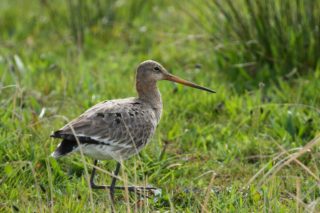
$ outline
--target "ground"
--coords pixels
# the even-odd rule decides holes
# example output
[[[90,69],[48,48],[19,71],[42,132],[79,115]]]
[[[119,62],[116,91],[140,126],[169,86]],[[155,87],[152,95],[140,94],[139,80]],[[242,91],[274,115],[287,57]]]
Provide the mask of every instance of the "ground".
[[[143,3],[143,1],[106,1],[110,6],[83,3],[91,13],[83,11],[80,1],[13,1],[5,0],[0,3],[0,206],[1,212],[101,212],[110,210],[110,201],[107,191],[91,191],[87,180],[92,168],[93,160],[76,154],[56,160],[49,156],[60,141],[48,137],[50,133],[98,102],[105,100],[135,96],[134,80],[136,68],[141,61],[148,59],[157,60],[174,74],[215,90],[216,95],[163,81],[159,83],[164,105],[162,118],[152,142],[137,156],[125,161],[118,184],[152,185],[161,188],[162,195],[141,200],[132,194],[128,196],[125,192],[117,192],[115,208],[120,212],[141,210],[147,212],[157,211],[196,212],[286,212],[319,211],[319,176],[320,172],[319,155],[320,97],[319,66],[309,72],[290,78],[278,75],[271,79],[257,78],[253,75],[233,79],[232,66],[221,66],[221,58],[217,59],[217,45],[194,19],[187,6],[169,1]],[[100,161],[97,182],[110,184],[110,173],[115,167],[115,161]],[[224,58],[223,62],[242,60],[241,57],[232,59]],[[272,72],[272,66],[260,68]]]

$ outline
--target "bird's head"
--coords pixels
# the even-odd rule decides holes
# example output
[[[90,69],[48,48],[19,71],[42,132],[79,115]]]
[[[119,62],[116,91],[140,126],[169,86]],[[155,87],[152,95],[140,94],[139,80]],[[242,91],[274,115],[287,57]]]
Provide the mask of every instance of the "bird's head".
[[[153,81],[166,80],[182,84],[191,87],[207,91],[213,93],[215,93],[215,91],[210,89],[185,80],[171,74],[159,63],[155,61],[151,60],[148,60],[143,62],[138,66],[137,71],[137,81],[141,80],[146,81]]]

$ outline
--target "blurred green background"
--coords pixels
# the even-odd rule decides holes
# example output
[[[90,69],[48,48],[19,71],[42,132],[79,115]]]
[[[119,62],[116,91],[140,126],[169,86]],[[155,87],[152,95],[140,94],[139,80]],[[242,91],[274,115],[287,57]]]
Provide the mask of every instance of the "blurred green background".
[[[136,67],[143,60],[152,59],[160,62],[172,73],[216,90],[217,94],[213,95],[165,82],[159,83],[164,103],[164,113],[154,139],[142,153],[125,162],[125,169],[121,173],[122,178],[136,185],[147,183],[163,189],[160,197],[141,200],[132,194],[128,198],[121,192],[117,193],[116,210],[120,212],[130,211],[225,212],[320,212],[319,168],[319,137],[320,95],[320,1],[306,0],[301,1],[287,0],[228,0],[150,1],[134,0],[66,0],[1,0],[0,8],[0,212],[7,212],[101,212],[111,210],[108,193],[101,191],[90,191],[86,181],[86,171],[91,171],[92,160],[88,158],[85,165],[77,154],[56,161],[49,156],[59,142],[48,137],[50,133],[81,113],[89,107],[103,100],[135,96],[134,80]],[[97,181],[103,183],[110,183],[110,175],[100,172]],[[104,170],[112,171],[115,165],[112,161],[98,165]]]

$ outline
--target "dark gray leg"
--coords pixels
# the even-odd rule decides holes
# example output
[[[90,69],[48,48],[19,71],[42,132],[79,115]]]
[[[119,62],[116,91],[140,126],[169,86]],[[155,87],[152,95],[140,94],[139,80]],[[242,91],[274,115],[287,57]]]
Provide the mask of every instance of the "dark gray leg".
[[[94,183],[94,177],[96,172],[96,168],[94,167],[91,174],[90,181],[90,185],[92,189],[97,189],[98,186]],[[94,160],[94,166],[96,166],[98,161],[99,160]]]
[[[90,181],[90,185],[92,189],[110,189],[110,195],[113,200],[114,195],[114,191],[115,189],[122,190],[128,189],[129,192],[137,192],[135,193],[142,191],[154,190],[158,188],[153,187],[149,187],[133,186],[127,186],[129,187],[121,186],[115,186],[117,178],[115,176],[117,176],[120,170],[121,164],[118,162],[114,173],[114,178],[113,176],[111,184],[110,186],[100,185],[96,185],[94,182],[94,177],[96,172],[96,168],[94,167],[91,174]],[[94,160],[94,166],[96,166],[98,162],[98,160]]]
[[[114,201],[114,193],[116,181],[117,180],[116,176],[118,176],[120,170],[121,164],[120,162],[117,162],[116,168],[114,172],[114,178],[113,176],[112,181],[110,187],[110,196],[113,203]]]

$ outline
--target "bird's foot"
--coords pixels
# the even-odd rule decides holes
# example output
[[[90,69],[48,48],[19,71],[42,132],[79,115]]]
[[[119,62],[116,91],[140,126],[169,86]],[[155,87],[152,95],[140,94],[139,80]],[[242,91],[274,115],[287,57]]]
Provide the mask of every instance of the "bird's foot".
[[[128,190],[128,192],[133,192],[139,195],[149,198],[149,196],[158,196],[162,194],[162,193],[161,189],[155,187],[149,186],[115,186],[113,187],[105,185],[96,185],[95,183],[91,182],[90,185],[92,189],[108,189],[113,191],[114,190]]]

